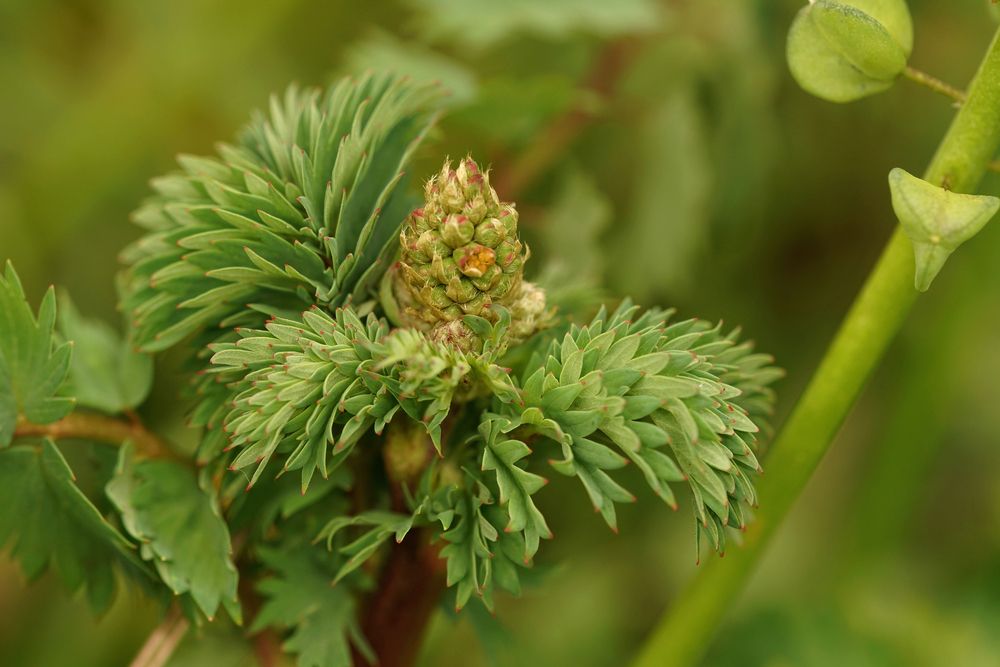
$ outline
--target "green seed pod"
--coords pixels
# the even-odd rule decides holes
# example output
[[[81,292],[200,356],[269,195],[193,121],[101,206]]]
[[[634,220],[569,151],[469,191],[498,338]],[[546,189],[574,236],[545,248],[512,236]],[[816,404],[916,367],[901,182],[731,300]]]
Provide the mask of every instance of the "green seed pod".
[[[799,12],[792,24],[787,41],[787,57],[791,74],[803,89],[823,99],[834,102],[848,102],[888,89],[904,69],[912,47],[912,25],[908,9],[903,0],[814,0]]]
[[[992,196],[962,194],[949,191],[916,177],[901,169],[897,168],[890,171],[889,178],[893,209],[904,231],[913,244],[915,260],[915,288],[919,291],[926,291],[952,252],[982,229],[1000,207],[1000,199]]]
[[[890,34],[899,44],[908,58],[911,52],[913,44],[913,30],[911,17],[905,0],[841,0],[840,4],[848,5],[856,8],[867,14],[883,25]]]

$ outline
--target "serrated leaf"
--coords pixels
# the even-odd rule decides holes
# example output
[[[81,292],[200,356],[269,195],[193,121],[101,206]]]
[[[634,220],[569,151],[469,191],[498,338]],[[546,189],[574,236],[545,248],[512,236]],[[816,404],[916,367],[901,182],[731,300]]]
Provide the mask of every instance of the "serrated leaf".
[[[501,504],[506,504],[509,521],[504,528],[504,532],[523,532],[525,542],[524,559],[530,559],[537,551],[540,539],[548,539],[553,536],[531,496],[545,485],[545,479],[520,467],[515,463],[530,454],[530,450],[525,443],[514,439],[499,440],[500,428],[496,421],[487,418],[480,426],[480,433],[485,442],[481,469],[495,471]]]
[[[268,316],[282,316],[317,303],[332,308],[350,301],[364,301],[388,265],[399,228],[412,202],[402,183],[407,162],[434,120],[441,92],[436,86],[418,85],[392,74],[365,73],[355,79],[342,79],[324,91],[292,87],[272,100],[268,114],[257,114],[234,143],[219,146],[220,159],[183,157],[182,172],[153,182],[157,195],[145,206],[137,221],[150,228],[146,235],[123,252],[127,265],[122,304],[134,326],[135,341],[146,351],[164,350],[196,334],[195,350],[210,342],[230,341],[231,325],[261,327]]]
[[[79,405],[114,414],[136,407],[144,401],[152,385],[153,365],[151,356],[133,350],[131,345],[103,322],[82,317],[66,293],[61,293],[59,300],[59,329],[65,340],[72,341],[74,348],[69,373],[70,390]]]
[[[370,659],[374,659],[357,625],[355,600],[351,590],[344,586],[331,586],[332,574],[320,563],[316,552],[321,550],[304,544],[279,548],[264,547],[260,549],[261,560],[273,574],[260,582],[257,587],[265,600],[251,628],[252,633],[268,627],[289,628],[292,632],[283,645],[285,650],[298,656],[297,663],[299,667],[352,667],[351,648],[352,644]]]
[[[446,583],[455,590],[455,609],[462,609],[473,595],[477,595],[488,609],[493,609],[493,593],[496,586],[516,595],[520,593],[519,567],[525,564],[525,542],[521,533],[504,531],[508,518],[507,513],[495,504],[492,495],[472,473],[475,489],[453,487],[444,492],[437,505],[448,506],[454,518],[451,528],[441,535],[447,544],[440,553],[447,563]]]
[[[125,529],[142,544],[141,553],[146,560],[152,561],[161,578],[176,595],[189,594],[203,613],[211,620],[222,603],[235,621],[241,622],[239,601],[237,595],[238,574],[233,561],[229,532],[213,494],[201,488],[193,472],[172,461],[160,460],[135,460],[130,446],[124,446],[121,450],[115,476],[107,483],[106,492],[121,514]]]
[[[334,584],[362,565],[385,543],[392,537],[397,543],[402,541],[413,525],[414,516],[378,510],[372,510],[357,515],[336,517],[325,525],[316,539],[326,541],[328,548],[334,549],[333,539],[342,531],[351,526],[363,526],[367,528],[359,537],[345,544],[338,545],[336,550],[346,558],[334,577]]]
[[[525,477],[532,452],[520,440],[495,438],[494,432],[545,436],[560,445],[563,457],[550,463],[559,473],[578,477],[596,509],[615,528],[615,503],[632,501],[634,497],[610,476],[626,460],[607,446],[610,441],[635,464],[652,490],[672,507],[677,507],[670,484],[685,481],[690,486],[701,533],[708,534],[717,550],[724,546],[724,529],[729,520],[743,526],[741,502],[752,503],[756,495],[746,474],[760,470],[754,452],[758,420],[768,416],[774,393],[767,386],[780,376],[767,355],[754,354],[750,344],[736,344],[737,330],[725,335],[720,327],[695,319],[667,325],[670,313],[655,310],[642,313],[627,300],[610,317],[602,310],[588,326],[573,327],[566,336],[550,342],[547,358],[526,369],[524,402],[516,406],[493,404],[499,414],[490,414],[480,430],[486,444],[483,469],[496,470],[502,502],[509,499],[510,528],[517,531],[531,515],[523,501],[537,490],[537,480]],[[594,368],[576,383],[577,365],[581,372]]]
[[[43,299],[36,319],[27,302],[20,282],[12,264],[8,261],[4,275],[0,277],[0,448],[11,443],[19,414],[34,423],[51,423],[68,414],[74,408],[72,399],[55,396],[69,371],[71,348],[68,344],[56,344],[53,336],[56,308],[54,289],[50,288]]]
[[[88,597],[95,610],[105,610],[111,601],[115,590],[114,565],[121,565],[130,574],[148,573],[129,541],[106,520],[75,484],[74,476],[65,459],[53,443],[47,439],[38,445],[17,445],[0,451],[0,547],[7,545],[29,579],[37,578],[50,567],[54,568],[65,586],[73,592],[86,584]]]

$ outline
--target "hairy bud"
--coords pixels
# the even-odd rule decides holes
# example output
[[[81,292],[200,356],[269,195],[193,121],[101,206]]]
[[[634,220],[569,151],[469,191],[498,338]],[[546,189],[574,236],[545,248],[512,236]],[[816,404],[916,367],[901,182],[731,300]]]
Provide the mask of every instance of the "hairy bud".
[[[523,339],[545,323],[545,297],[542,289],[522,283],[523,266],[530,253],[517,237],[518,214],[513,204],[500,201],[485,172],[470,158],[464,158],[454,169],[449,161],[425,185],[425,205],[409,214],[400,236],[401,258],[391,277],[392,289],[388,296],[395,300],[395,307],[386,306],[388,311],[396,313],[401,324],[429,331],[434,340],[455,344],[464,349],[476,348],[475,335],[462,324],[465,316],[472,315],[495,321],[496,317],[490,306],[500,305],[510,309],[513,320],[510,330],[513,338]]]

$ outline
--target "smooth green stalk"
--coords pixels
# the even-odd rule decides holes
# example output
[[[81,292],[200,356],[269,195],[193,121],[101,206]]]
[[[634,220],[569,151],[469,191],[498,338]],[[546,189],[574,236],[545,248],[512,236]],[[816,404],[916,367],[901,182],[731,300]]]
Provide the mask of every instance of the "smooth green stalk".
[[[638,667],[664,667],[694,664],[703,655],[723,615],[743,587],[767,545],[822,458],[880,358],[914,304],[918,294],[913,288],[914,260],[910,242],[897,226],[879,261],[860,292],[807,389],[774,444],[759,489],[760,510],[747,532],[744,544],[722,559],[711,560],[673,604],[672,610],[653,631],[634,664]],[[976,188],[1000,142],[1000,34],[993,41],[968,90],[968,98],[958,112],[925,173],[925,180],[959,192],[971,192]]]

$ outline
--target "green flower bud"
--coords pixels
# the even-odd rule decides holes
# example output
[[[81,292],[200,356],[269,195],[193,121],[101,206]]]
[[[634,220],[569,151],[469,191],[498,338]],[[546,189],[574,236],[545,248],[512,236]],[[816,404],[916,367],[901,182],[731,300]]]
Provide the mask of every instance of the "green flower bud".
[[[535,331],[548,325],[554,314],[552,309],[547,308],[544,290],[531,283],[524,282],[521,288],[519,298],[511,304],[511,315],[512,319],[510,336],[515,340],[523,339]]]
[[[434,331],[442,329],[441,340],[467,340],[470,336],[459,320],[468,314],[496,321],[497,314],[489,307],[495,304],[511,309],[522,297],[522,269],[528,255],[527,248],[517,239],[518,214],[512,203],[501,203],[486,174],[469,157],[453,168],[448,161],[425,185],[425,204],[408,217],[400,234],[400,261],[387,278],[392,284],[380,292],[388,313],[392,313],[397,324]],[[535,308],[520,307],[526,322],[512,322],[511,330],[517,329],[519,339],[535,330],[541,322]],[[531,303],[544,305],[544,292],[533,287]]]
[[[498,244],[506,238],[507,234],[507,229],[497,218],[489,218],[478,225],[475,229],[474,237],[475,241],[493,248],[496,248]]]
[[[497,280],[492,291],[497,292],[516,293],[521,280],[519,274],[512,274],[502,273],[497,279]]]
[[[440,324],[432,330],[430,336],[432,341],[450,346],[467,352],[475,350],[482,346],[482,340],[470,329],[464,324],[461,313],[457,318]]]
[[[477,292],[476,296],[467,302],[459,305],[464,314],[473,315],[487,311],[492,302],[492,300],[488,294],[481,292]]]
[[[802,88],[818,97],[834,102],[848,102],[882,91],[890,87],[903,70],[912,47],[912,25],[908,9],[903,0],[814,0],[800,11],[794,20],[788,36],[787,57],[791,73]]]
[[[918,178],[899,168],[895,168],[889,172],[889,182],[894,210],[904,231],[913,244],[915,259],[915,288],[920,291],[926,291],[952,252],[982,229],[1000,207],[1000,199],[990,196],[962,194],[949,191]]]
[[[447,217],[441,227],[441,236],[447,245],[453,248],[458,248],[467,244],[471,241],[476,232],[476,229],[472,221],[465,214],[452,214]]]
[[[417,238],[416,245],[418,251],[423,257],[431,259],[438,256],[447,256],[452,253],[452,249],[443,239],[441,234],[435,231],[428,231],[424,232]]]
[[[383,457],[386,463],[386,471],[389,478],[397,483],[412,482],[417,479],[434,457],[434,446],[426,428],[418,422],[410,420],[394,420],[390,425],[386,434]]]
[[[510,241],[504,240],[496,246],[497,263],[506,271],[519,256],[521,252],[521,244],[516,241]]]
[[[489,211],[482,193],[477,193],[474,198],[467,202],[464,209],[464,215],[468,217],[474,224],[480,223]]]
[[[454,278],[459,278],[460,274],[455,261],[452,257],[443,258],[437,257],[432,261],[430,273],[437,282],[444,284],[448,283]]]
[[[479,291],[468,278],[461,278],[455,277],[450,281],[446,287],[446,295],[453,301],[459,304],[464,304],[470,301],[480,293]]]
[[[427,305],[439,309],[447,307],[454,304],[454,300],[448,296],[446,287],[440,285],[429,289],[429,294],[426,298]],[[421,290],[421,296],[425,296],[425,290]]]
[[[413,229],[418,235],[431,228],[431,226],[427,219],[428,215],[436,213],[435,211],[425,211],[425,209],[417,209],[412,213],[414,220],[414,225]]]

